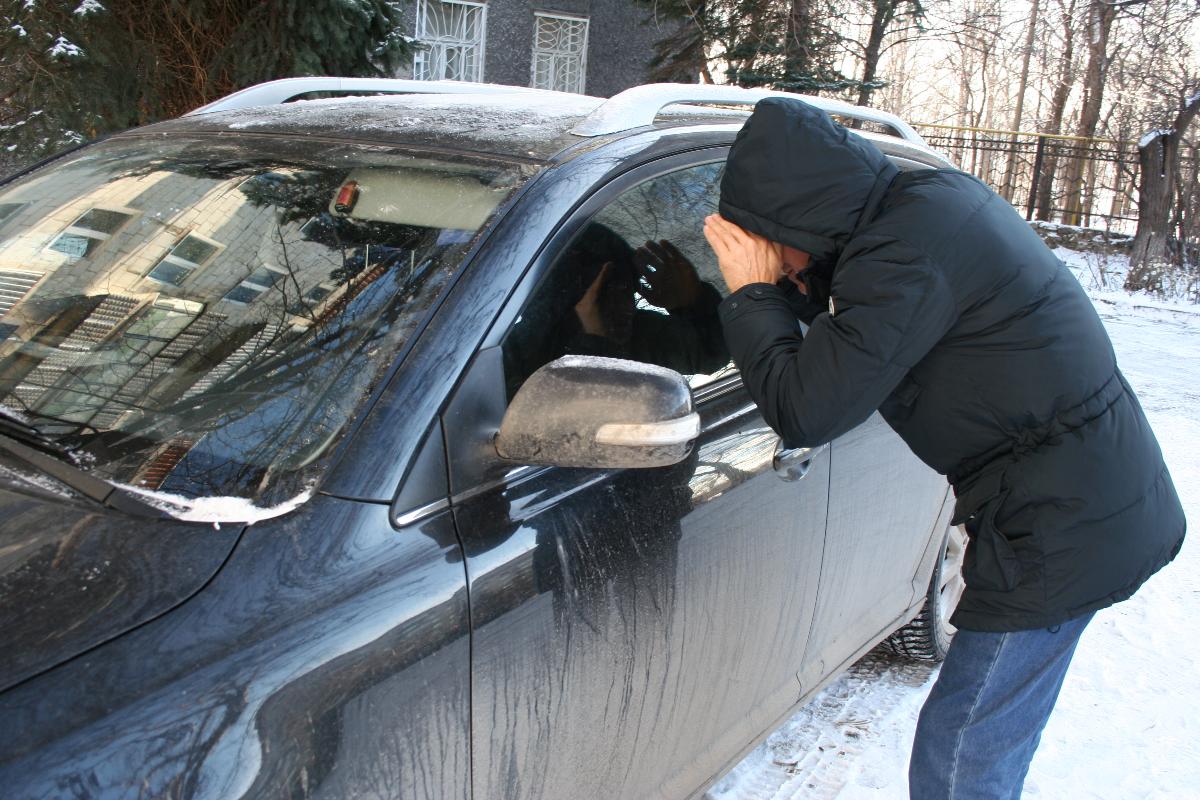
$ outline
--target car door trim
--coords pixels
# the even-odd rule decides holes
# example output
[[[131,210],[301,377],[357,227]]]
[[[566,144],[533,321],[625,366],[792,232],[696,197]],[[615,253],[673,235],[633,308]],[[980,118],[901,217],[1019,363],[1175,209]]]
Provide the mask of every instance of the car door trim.
[[[409,510],[393,516],[392,523],[397,528],[409,526],[450,507],[450,499],[446,497]]]

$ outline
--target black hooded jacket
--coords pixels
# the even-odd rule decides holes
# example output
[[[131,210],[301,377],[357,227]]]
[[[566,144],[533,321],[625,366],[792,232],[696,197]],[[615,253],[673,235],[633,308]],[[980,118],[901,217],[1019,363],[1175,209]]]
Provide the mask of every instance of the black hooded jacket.
[[[720,214],[743,228],[812,254],[810,298],[762,282],[744,287],[723,302],[720,311],[728,347],[764,417],[792,448],[830,442],[878,410],[921,460],[948,477],[956,492],[955,524],[966,524],[970,539],[963,571],[968,586],[952,622],[966,629],[1004,631],[1048,627],[1126,598],[1179,551],[1186,527],[1182,507],[1142,408],[1119,370],[1105,329],[1077,281],[1006,201],[972,176],[953,170],[898,171],[875,147],[801,101],[771,98],[760,102],[731,149],[721,188]],[[805,338],[796,322],[798,315],[811,325]]]

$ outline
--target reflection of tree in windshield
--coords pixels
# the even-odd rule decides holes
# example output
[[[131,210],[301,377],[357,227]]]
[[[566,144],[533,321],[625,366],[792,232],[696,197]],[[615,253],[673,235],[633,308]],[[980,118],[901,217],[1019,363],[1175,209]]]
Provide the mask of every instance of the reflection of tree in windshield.
[[[21,269],[33,288],[6,309],[0,352],[0,400],[60,442],[85,451],[102,477],[188,495],[251,495],[266,503],[295,494],[361,403],[459,263],[478,225],[521,179],[505,166],[474,166],[343,146],[321,150],[319,164],[341,164],[336,170],[317,165],[305,143],[277,143],[280,157],[264,158],[261,140],[250,156],[236,143],[154,143],[160,150],[146,158],[147,143],[115,140],[84,156],[10,186],[0,199],[16,209],[0,232],[0,270]],[[105,230],[94,229],[92,219],[105,219]]]

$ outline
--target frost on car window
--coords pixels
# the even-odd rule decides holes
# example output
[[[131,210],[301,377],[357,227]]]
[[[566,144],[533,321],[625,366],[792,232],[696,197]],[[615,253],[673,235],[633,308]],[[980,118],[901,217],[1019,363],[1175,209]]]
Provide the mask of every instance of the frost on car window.
[[[275,131],[295,130],[307,136],[322,135],[391,141],[399,134],[409,141],[442,146],[465,146],[476,152],[507,152],[560,141],[573,120],[582,119],[604,101],[596,98],[556,93],[531,94],[514,92],[505,94],[407,95],[365,98],[343,98],[303,101],[232,112],[217,112],[190,119],[188,124],[228,130]],[[561,149],[557,144],[550,151]]]
[[[242,497],[266,508],[309,491],[329,452],[400,351],[497,207],[529,176],[529,169],[494,160],[429,154],[415,150],[225,135],[220,137],[116,138],[35,172],[0,191],[0,207],[13,209],[0,230],[0,276],[12,289],[0,301],[0,404],[61,446],[82,454],[98,478],[186,498]]]

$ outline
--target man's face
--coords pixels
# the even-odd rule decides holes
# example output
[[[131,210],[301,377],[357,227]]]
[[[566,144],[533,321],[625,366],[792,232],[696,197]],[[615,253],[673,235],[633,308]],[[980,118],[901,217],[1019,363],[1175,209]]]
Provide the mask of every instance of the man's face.
[[[801,279],[800,273],[807,269],[810,263],[810,254],[787,245],[781,245],[784,274],[796,285],[802,289],[806,288]]]

